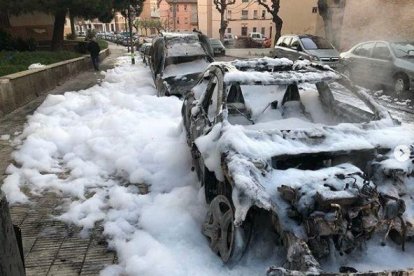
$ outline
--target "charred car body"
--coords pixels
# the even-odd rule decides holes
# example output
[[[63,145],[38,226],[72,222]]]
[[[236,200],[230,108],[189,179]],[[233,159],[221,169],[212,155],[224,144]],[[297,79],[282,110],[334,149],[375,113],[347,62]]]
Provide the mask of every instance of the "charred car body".
[[[209,240],[211,249],[227,262],[240,258],[246,250],[252,230],[252,221],[258,213],[265,213],[286,250],[287,257],[282,267],[270,267],[268,275],[292,274],[297,275],[326,273],[320,263],[334,252],[346,255],[361,249],[363,244],[375,235],[382,235],[384,244],[394,241],[404,250],[405,242],[413,236],[412,228],[413,218],[406,211],[407,206],[413,206],[409,185],[414,185],[412,156],[398,162],[393,155],[394,146],[412,143],[414,136],[413,128],[401,125],[389,116],[388,112],[374,102],[368,94],[353,85],[347,78],[324,66],[302,61],[292,62],[286,59],[263,59],[225,63],[213,63],[205,72],[203,77],[185,98],[182,110],[183,120],[192,154],[194,167],[205,191],[206,200],[210,205],[202,231]],[[339,272],[356,272],[353,267],[340,267]]]
[[[196,84],[199,78],[201,73],[205,70],[209,63],[213,61],[213,53],[207,37],[200,33],[163,33],[158,37],[154,38],[152,44],[151,65],[151,69],[153,77],[159,96],[172,95],[182,96]]]

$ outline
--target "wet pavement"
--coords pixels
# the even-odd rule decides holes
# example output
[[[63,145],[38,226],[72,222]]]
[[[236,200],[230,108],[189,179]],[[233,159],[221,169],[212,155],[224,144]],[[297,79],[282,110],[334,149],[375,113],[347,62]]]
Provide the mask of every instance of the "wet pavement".
[[[22,204],[15,206],[10,206],[10,211],[13,223],[20,227],[22,232],[26,274],[35,276],[48,275],[98,275],[103,268],[117,262],[116,254],[108,250],[102,234],[102,229],[98,224],[87,237],[83,237],[79,227],[67,224],[54,218],[62,213],[58,207],[66,199],[52,192],[41,196],[30,195],[30,204]],[[0,119],[0,169],[2,173],[0,177],[0,186],[6,176],[5,170],[9,164],[14,163],[11,156],[14,148],[19,146],[13,143],[13,139],[22,132],[27,119],[45,99],[47,94],[45,94],[28,104]],[[103,75],[92,70],[88,70],[52,90],[48,94],[62,94],[67,91],[77,91],[88,88],[102,81]],[[104,71],[114,67],[117,57],[125,54],[125,48],[121,46],[110,45],[111,54],[102,63],[100,69]]]

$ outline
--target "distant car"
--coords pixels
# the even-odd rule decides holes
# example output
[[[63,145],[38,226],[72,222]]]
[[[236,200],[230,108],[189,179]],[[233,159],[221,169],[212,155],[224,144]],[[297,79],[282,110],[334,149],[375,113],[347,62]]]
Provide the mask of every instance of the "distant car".
[[[214,54],[214,56],[218,56],[220,55],[224,56],[226,52],[226,49],[222,43],[219,39],[210,39],[210,44],[213,50]]]
[[[234,45],[236,37],[235,39],[235,36],[232,34],[225,34],[224,37],[224,42],[223,40],[224,45]]]
[[[323,38],[318,36],[308,35],[285,35],[280,37],[275,46],[274,52],[274,56],[278,58],[284,57],[290,59],[294,61],[300,59],[305,59],[327,65],[335,69],[338,67],[339,58],[339,52],[335,49],[333,45]]]
[[[371,85],[379,85],[388,88],[392,88],[397,95],[414,87],[414,42],[399,42],[377,41],[370,41],[357,44],[348,51],[341,54],[341,62],[344,66],[343,72],[353,80],[370,84]]]
[[[265,38],[261,33],[257,32],[252,32],[247,36],[253,40],[260,43],[264,43],[262,42],[266,39]]]
[[[158,96],[167,96],[174,95],[179,97],[183,96],[195,85],[205,69],[213,60],[214,55],[208,37],[203,34],[197,32],[191,33],[172,33],[166,32],[153,39],[152,46],[152,51],[150,65],[154,82],[158,92]]]
[[[266,36],[262,44],[264,48],[270,48],[272,43],[272,39],[270,38],[266,38]]]

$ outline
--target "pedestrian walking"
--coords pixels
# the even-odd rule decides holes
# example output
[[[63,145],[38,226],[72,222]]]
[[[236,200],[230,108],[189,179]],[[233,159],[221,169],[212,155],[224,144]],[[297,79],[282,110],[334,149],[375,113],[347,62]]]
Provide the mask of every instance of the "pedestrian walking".
[[[92,63],[96,71],[99,71],[99,53],[101,49],[100,48],[99,44],[97,43],[95,38],[92,38],[88,44],[87,48],[90,53],[91,57]]]

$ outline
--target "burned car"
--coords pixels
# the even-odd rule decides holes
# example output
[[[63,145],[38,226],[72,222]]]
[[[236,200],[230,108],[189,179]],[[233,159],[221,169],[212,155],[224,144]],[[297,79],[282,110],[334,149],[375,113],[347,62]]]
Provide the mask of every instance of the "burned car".
[[[182,114],[195,170],[203,187],[209,208],[202,229],[213,251],[225,262],[236,262],[245,252],[257,223],[253,223],[257,217],[265,217],[278,237],[278,243],[286,249],[286,258],[281,265],[268,268],[268,275],[299,275],[360,272],[368,266],[353,266],[352,262],[344,260],[334,268],[326,264],[333,255],[352,256],[367,249],[370,243],[380,244],[405,256],[410,264],[414,264],[413,247],[408,248],[407,243],[413,239],[413,189],[414,185],[412,143],[414,139],[414,126],[400,124],[395,120],[364,91],[352,84],[349,79],[326,66],[313,64],[308,61],[263,58],[244,61],[211,64],[184,100]],[[395,274],[408,268],[390,267]]]
[[[195,32],[193,33],[162,33],[160,36],[153,39],[151,61],[150,60],[152,74],[159,96],[167,96],[171,95],[182,96],[194,86],[202,73],[213,60],[213,53],[207,37],[200,33]]]

